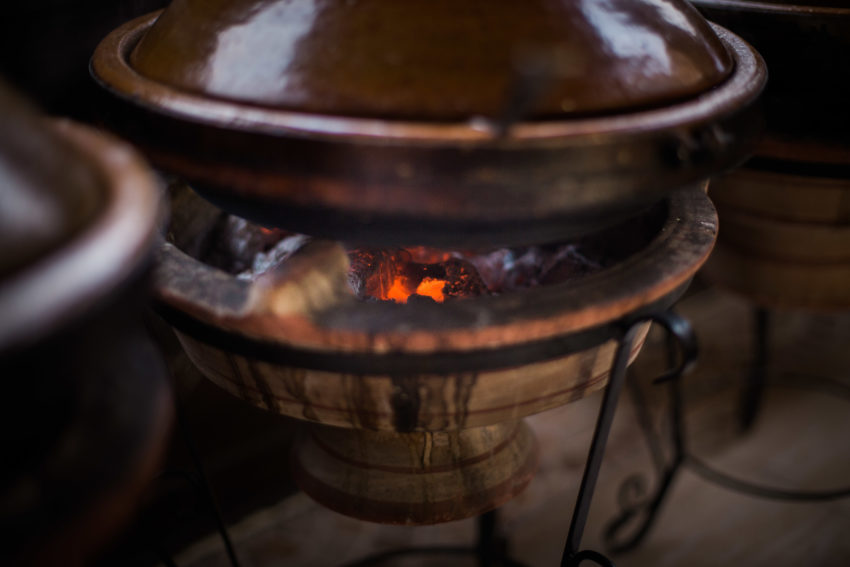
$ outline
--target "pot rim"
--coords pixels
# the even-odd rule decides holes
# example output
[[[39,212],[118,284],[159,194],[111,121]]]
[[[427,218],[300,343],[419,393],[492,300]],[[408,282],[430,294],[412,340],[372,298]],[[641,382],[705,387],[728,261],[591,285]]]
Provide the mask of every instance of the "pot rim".
[[[470,298],[442,304],[378,304],[363,302],[348,293],[330,304],[281,315],[257,299],[262,293],[261,285],[236,278],[194,259],[167,242],[163,247],[155,274],[155,293],[164,317],[181,332],[228,350],[252,350],[252,356],[294,359],[307,352],[306,359],[353,356],[368,357],[367,366],[377,358],[429,356],[437,353],[466,355],[481,354],[492,357],[509,348],[541,348],[554,356],[552,345],[565,337],[587,331],[590,335],[604,327],[603,335],[583,339],[592,342],[608,340],[618,324],[647,315],[645,309],[664,308],[681,292],[708,256],[717,237],[717,213],[701,186],[676,191],[667,199],[667,215],[660,230],[645,248],[608,269],[578,280],[488,297]],[[359,363],[352,359],[341,365],[351,367]],[[555,349],[563,356],[563,344]]]
[[[30,345],[79,317],[83,316],[110,295],[136,278],[147,265],[158,237],[158,228],[162,215],[159,193],[149,169],[132,148],[113,137],[89,127],[66,120],[54,120],[52,126],[90,161],[104,182],[105,203],[88,225],[81,228],[64,244],[0,284],[0,352]]]

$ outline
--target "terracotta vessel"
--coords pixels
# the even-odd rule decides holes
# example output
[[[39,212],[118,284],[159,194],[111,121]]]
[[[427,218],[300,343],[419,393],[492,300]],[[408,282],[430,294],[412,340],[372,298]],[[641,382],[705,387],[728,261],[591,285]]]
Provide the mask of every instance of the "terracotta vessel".
[[[170,396],[161,359],[141,330],[140,316],[146,289],[144,282],[158,238],[159,202],[156,184],[141,160],[130,148],[107,135],[70,122],[47,120],[0,86],[0,238],[0,373],[5,385],[0,410],[0,435],[6,459],[0,481],[0,528],[4,535],[0,563],[14,565],[83,565],[129,520],[159,462],[170,425]]]
[[[312,496],[336,510],[370,520],[395,523],[432,523],[478,514],[505,501],[525,485],[534,469],[535,451],[531,438],[518,418],[573,401],[604,387],[615,349],[617,325],[673,302],[712,249],[716,230],[713,208],[700,188],[681,190],[655,209],[655,221],[642,224],[631,236],[640,249],[612,267],[583,279],[492,297],[469,298],[442,304],[384,304],[359,301],[347,287],[348,257],[340,245],[319,240],[285,262],[280,272],[249,283],[204,264],[167,243],[155,274],[163,313],[176,330],[190,358],[213,382],[257,406],[318,424],[306,437],[296,456],[296,479]],[[173,240],[181,241],[181,225],[171,225]]]
[[[194,231],[203,215],[181,214],[160,257],[156,279],[161,308],[195,363],[211,379],[248,402],[315,424],[295,456],[297,477],[307,492],[336,510],[383,522],[429,523],[478,514],[507,500],[529,480],[536,452],[520,417],[574,400],[604,386],[621,326],[673,302],[708,254],[715,236],[714,210],[699,186],[708,175],[739,163],[753,146],[762,121],[755,105],[767,79],[764,64],[752,48],[732,33],[706,23],[688,3],[680,0],[364,1],[248,0],[201,2],[175,0],[165,11],[129,22],[106,37],[92,57],[91,73],[104,90],[107,123],[139,145],[155,164],[183,178],[208,202],[258,224],[323,237],[286,262],[283,269],[252,283],[213,269],[179,250],[183,230]],[[378,246],[425,245],[456,251],[553,242],[636,225],[635,246],[613,267],[574,283],[441,304],[390,304],[359,301],[347,288],[348,258],[340,242]]]

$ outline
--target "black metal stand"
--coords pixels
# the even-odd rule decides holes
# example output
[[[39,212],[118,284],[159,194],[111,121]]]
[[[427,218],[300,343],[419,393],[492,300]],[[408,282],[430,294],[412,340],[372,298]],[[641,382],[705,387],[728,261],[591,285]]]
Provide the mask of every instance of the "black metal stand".
[[[692,454],[687,454],[687,466],[706,481],[740,493],[771,500],[806,502],[830,501],[850,496],[850,486],[831,490],[792,490],[766,486],[738,479],[715,469]],[[751,429],[758,417],[766,389],[770,386],[767,380],[767,370],[770,352],[769,345],[770,312],[762,307],[755,307],[753,313],[755,334],[753,344],[754,349],[751,368],[743,392],[740,418],[743,432]],[[827,393],[850,399],[850,387],[832,382],[831,389]],[[807,377],[807,382],[812,382],[811,377]]]
[[[757,417],[763,399],[766,382],[766,374],[768,358],[768,347],[769,313],[765,308],[757,307],[754,311],[755,336],[754,345],[754,358],[743,393],[741,404],[740,424],[743,431],[748,431],[753,425]]]
[[[652,425],[647,407],[639,388],[634,383],[631,392],[641,428],[650,450],[659,480],[655,494],[646,496],[646,483],[640,474],[631,476],[622,483],[620,493],[620,514],[611,521],[605,531],[606,546],[614,553],[627,551],[636,548],[651,529],[672,483],[681,467],[686,466],[706,481],[731,490],[752,496],[774,500],[811,502],[833,500],[850,496],[850,487],[821,491],[804,491],[775,488],[740,480],[715,469],[688,451],[683,417],[684,411],[680,380],[674,378],[670,383],[669,421],[671,426],[672,455],[666,463],[663,454],[662,441]],[[767,384],[766,371],[769,358],[768,334],[770,317],[768,311],[757,307],[754,312],[755,331],[753,360],[743,392],[739,417],[743,431],[750,429],[758,416]],[[842,396],[850,400],[850,388],[833,384],[833,388],[843,388]],[[674,347],[668,340],[668,352],[671,358],[675,357]],[[631,535],[624,535],[624,531],[629,525],[633,526]]]
[[[613,417],[617,397],[625,379],[629,351],[623,351],[624,344],[633,342],[639,325],[634,325],[629,330],[619,348],[603,404],[574,514],[566,549],[562,561],[562,566],[576,566],[586,559],[604,566],[613,565],[609,559],[596,552],[579,551],[581,532],[585,523],[593,488],[601,461],[601,454],[597,457],[594,453],[603,451]],[[632,502],[632,494],[643,495],[641,477],[632,477],[625,483],[620,495],[623,512],[605,531],[606,545],[615,552],[626,550],[636,545],[650,528],[659,508],[681,465],[684,453],[684,446],[681,427],[676,427],[673,432],[674,455],[670,465],[664,465],[660,449],[655,452],[662,481],[658,491],[654,497]],[[680,377],[695,363],[697,352],[696,338],[688,322],[670,311],[651,316],[651,320],[663,326],[667,331],[671,357],[669,370],[655,380],[656,383],[669,382],[674,401],[680,398]],[[641,517],[645,518],[635,533],[624,541],[617,541],[620,531]],[[677,402],[671,405],[671,419],[681,424],[681,405]]]
[[[509,557],[507,539],[498,528],[498,511],[494,510],[481,515],[477,518],[478,526],[477,541],[475,546],[445,546],[407,547],[378,553],[345,565],[345,567],[364,567],[372,565],[379,565],[386,561],[404,556],[417,555],[474,555],[480,567],[524,567],[523,564]]]
[[[216,529],[224,547],[229,563],[233,567],[241,567],[226,524],[213,489],[208,477],[189,426],[178,403],[176,409],[177,427],[189,453],[194,469],[194,474],[185,470],[166,470],[159,474],[160,478],[176,476],[184,479],[193,487],[195,495],[205,511],[206,515],[211,516],[215,523]],[[148,545],[160,561],[167,567],[178,567],[172,557],[157,545]]]
[[[642,317],[622,327],[617,337],[618,344],[610,372],[608,385],[604,393],[571,521],[561,562],[562,567],[577,567],[586,560],[604,567],[613,567],[611,560],[601,553],[581,548],[581,542],[620,394],[626,381],[628,363],[638,337],[645,323],[651,321],[659,324],[667,330],[671,353],[679,353],[671,363],[671,368],[655,381],[668,382],[675,397],[672,417],[680,422],[679,378],[696,360],[696,341],[689,323],[676,314],[668,311]],[[410,547],[378,553],[346,565],[346,567],[365,567],[407,555],[475,555],[480,567],[523,567],[522,563],[510,558],[507,538],[499,530],[497,510],[479,516],[477,541],[474,546],[452,546]],[[199,475],[200,484],[206,493],[214,511],[218,529],[232,566],[238,567],[238,560],[225,525],[186,424],[181,422],[181,427]],[[645,508],[650,519],[633,540],[635,544],[648,529],[662,500],[680,465],[684,453],[681,435],[677,433],[674,442],[678,450],[673,462],[665,471],[663,488],[651,502],[628,510],[621,524],[630,521],[634,515]],[[681,422],[674,431],[681,432]],[[616,545],[615,550],[624,548]]]
[[[189,427],[178,408],[177,416],[179,428],[183,436],[198,474],[198,478],[206,496],[210,509],[215,520],[217,530],[221,538],[231,566],[236,567],[240,565],[225,522],[222,515],[217,499],[210,483]]]

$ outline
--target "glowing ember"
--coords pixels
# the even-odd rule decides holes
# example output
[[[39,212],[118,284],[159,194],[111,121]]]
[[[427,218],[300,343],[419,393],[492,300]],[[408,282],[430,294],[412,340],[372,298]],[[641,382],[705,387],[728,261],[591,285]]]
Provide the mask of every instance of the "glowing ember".
[[[416,294],[429,297],[438,302],[443,302],[445,298],[444,289],[448,282],[444,280],[426,277],[420,283],[416,289]]]
[[[453,253],[420,248],[414,249],[363,249],[349,250],[351,265],[348,281],[356,295],[365,300],[373,299],[406,303],[413,297],[423,300],[427,299],[443,303],[447,298],[472,297],[489,293],[474,266],[463,258],[454,257]]]
[[[563,282],[601,268],[601,264],[583,254],[580,245],[571,242],[551,245],[505,248],[479,253],[444,250],[421,246],[406,248],[356,248],[348,250],[350,265],[348,283],[354,294],[363,301],[391,301],[396,303],[433,302],[443,303],[456,299],[507,293],[517,290]],[[253,280],[258,276],[283,264],[309,241],[310,237],[277,229],[268,229],[229,215],[217,220],[211,234],[197,246],[204,248],[203,259],[208,263],[244,279]]]
[[[400,303],[406,303],[409,297],[412,293],[404,283],[403,278],[396,278],[392,283],[392,284],[385,294],[385,298]]]

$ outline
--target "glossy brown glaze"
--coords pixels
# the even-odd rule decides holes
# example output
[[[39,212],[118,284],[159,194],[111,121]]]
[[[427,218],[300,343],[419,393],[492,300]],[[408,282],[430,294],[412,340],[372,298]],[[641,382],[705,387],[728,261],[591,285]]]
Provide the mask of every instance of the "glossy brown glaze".
[[[4,390],[0,402],[0,444],[3,448],[4,470],[0,484],[0,530],[5,536],[0,548],[0,565],[86,565],[130,518],[155,472],[167,444],[172,404],[165,368],[142,328],[146,276],[158,238],[159,192],[149,169],[129,147],[104,133],[67,121],[57,121],[4,107],[0,124],[0,262],[25,250],[26,262],[7,274],[0,272],[0,368]]]
[[[0,83],[0,241],[3,250],[0,254],[0,278],[12,277],[15,273],[40,260],[73,237],[97,213],[106,192],[102,182],[91,163],[66,139],[55,131],[52,124],[6,87]]]
[[[694,96],[720,83],[733,69],[733,61],[707,23],[684,0],[469,0],[462,2],[451,0],[174,0],[133,51],[130,62],[143,76],[184,90],[230,100],[311,113],[370,117],[442,120],[467,119],[474,116],[499,117],[516,104],[526,106],[524,115],[537,118],[614,112],[661,105]]]
[[[162,211],[156,184],[147,166],[131,148],[111,136],[68,121],[54,121],[48,123],[54,133],[73,149],[92,169],[94,177],[103,184],[95,192],[98,202],[93,215],[74,232],[65,234],[49,254],[15,272],[13,277],[0,279],[0,351],[21,344],[28,344],[83,316],[105,301],[105,297],[138,278],[148,264],[159,237],[158,226]],[[4,255],[12,245],[8,240],[2,240]],[[64,185],[49,186],[48,191],[62,191]],[[41,163],[42,170],[51,170],[53,164]]]
[[[465,248],[553,241],[591,232],[649,206],[672,191],[739,163],[751,150],[761,125],[755,104],[767,78],[759,56],[744,42],[719,27],[714,29],[735,60],[735,73],[719,86],[698,97],[668,107],[616,115],[545,121],[520,121],[501,136],[488,121],[452,122],[400,121],[305,114],[191,94],[140,75],[127,61],[131,51],[153,22],[153,15],[130,22],[115,31],[100,44],[92,60],[92,75],[109,94],[104,107],[110,125],[142,148],[156,165],[187,179],[199,192],[222,207],[264,226],[276,226],[327,238],[384,245],[393,243]]]

